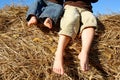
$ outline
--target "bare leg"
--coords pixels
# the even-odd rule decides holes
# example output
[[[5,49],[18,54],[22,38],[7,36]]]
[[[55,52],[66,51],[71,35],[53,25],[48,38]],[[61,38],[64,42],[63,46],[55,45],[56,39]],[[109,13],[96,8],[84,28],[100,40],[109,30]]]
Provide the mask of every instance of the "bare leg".
[[[37,20],[35,16],[32,16],[28,23],[27,24],[28,26],[35,25],[37,24]]]
[[[53,70],[55,73],[63,75],[64,74],[63,63],[63,59],[64,51],[67,45],[70,40],[70,37],[64,35],[60,35],[59,38],[57,50],[55,54],[55,58],[53,66]]]
[[[82,71],[86,71],[89,70],[89,65],[88,67],[89,63],[88,56],[89,52],[92,42],[92,41],[94,37],[94,28],[90,27],[92,28],[87,28],[83,30],[81,37],[82,37],[82,49],[79,55],[78,56],[79,60],[80,58],[80,63],[81,69]]]
[[[44,22],[44,25],[50,29],[52,28],[52,20],[50,18],[46,18]]]

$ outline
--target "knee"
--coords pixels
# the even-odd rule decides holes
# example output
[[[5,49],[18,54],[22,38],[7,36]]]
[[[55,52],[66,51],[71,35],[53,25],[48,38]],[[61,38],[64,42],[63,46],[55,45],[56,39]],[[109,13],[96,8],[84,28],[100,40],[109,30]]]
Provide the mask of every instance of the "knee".
[[[71,24],[72,23],[77,23],[75,22],[79,21],[80,17],[78,14],[75,14],[73,18],[73,16],[69,17],[68,18]]]
[[[63,7],[64,6],[56,3],[52,3],[51,6],[54,6],[52,7],[62,9]]]
[[[41,2],[41,0],[36,0],[37,3]]]

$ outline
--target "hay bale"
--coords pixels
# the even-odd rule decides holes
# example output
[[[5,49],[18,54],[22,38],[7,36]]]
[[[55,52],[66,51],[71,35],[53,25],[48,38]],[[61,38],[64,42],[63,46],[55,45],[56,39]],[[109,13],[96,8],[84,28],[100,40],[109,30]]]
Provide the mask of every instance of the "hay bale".
[[[12,6],[8,7],[3,8],[5,9],[0,10],[0,58],[0,80],[82,80],[80,79],[87,80],[119,80],[120,78],[120,64],[119,66],[120,60],[120,15],[112,15],[108,16],[104,15],[102,17],[98,17],[98,24],[99,28],[95,36],[90,53],[90,62],[91,70],[85,73],[80,71],[79,61],[77,58],[77,56],[80,51],[81,47],[81,43],[80,39],[76,39],[75,41],[70,43],[66,50],[66,54],[68,54],[65,58],[65,75],[61,76],[56,74],[52,72],[52,68],[54,57],[54,55],[57,45],[58,38],[57,31],[51,30],[52,31],[47,30],[47,32],[43,29],[36,26],[28,27],[26,24],[25,17],[27,9],[27,7],[15,6]]]

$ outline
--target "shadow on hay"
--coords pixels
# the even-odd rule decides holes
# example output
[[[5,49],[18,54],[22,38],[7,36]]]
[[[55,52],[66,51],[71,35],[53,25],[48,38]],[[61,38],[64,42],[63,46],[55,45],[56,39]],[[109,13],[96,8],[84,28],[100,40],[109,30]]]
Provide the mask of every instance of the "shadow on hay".
[[[65,68],[65,73],[69,76],[71,76],[69,77],[73,79],[71,80],[75,80],[79,79],[79,76],[77,66],[79,64],[74,63],[75,59],[72,53],[76,53],[77,52],[73,49],[68,49],[70,48],[68,46],[69,46],[71,45],[68,45],[67,47],[65,51],[64,62],[65,66],[64,64]],[[54,32],[52,33],[57,32],[58,33],[60,29],[60,23],[59,22],[61,21],[58,21],[56,25],[55,24],[51,30],[46,27],[43,25],[42,24],[38,25],[38,28],[40,28],[40,30],[47,34],[48,33],[51,31]],[[41,28],[41,26],[42,26],[42,27]]]
[[[89,57],[90,63],[90,65],[94,67],[96,69],[98,70],[96,71],[100,71],[99,72],[102,77],[102,78],[106,80],[108,75],[107,71],[106,73],[105,71],[100,63],[99,57],[100,53],[97,46],[98,46],[99,41],[99,37],[103,34],[105,33],[105,28],[103,24],[98,20],[100,19],[96,20],[98,21],[98,33],[96,34],[91,48]],[[83,76],[79,74],[81,73],[77,72],[79,71],[77,67],[80,66],[78,65],[80,64],[73,62],[77,60],[73,57],[74,55],[72,54],[77,53],[76,50],[67,48],[66,51],[67,55],[66,53],[67,56],[65,56],[64,61],[65,67],[69,67],[67,69],[69,70],[65,70],[68,72],[66,72],[68,76],[71,76],[69,77],[73,79],[71,80],[79,80],[83,79]],[[68,46],[70,46],[69,44]]]
[[[46,27],[41,23],[36,26],[39,28],[40,28],[40,30],[47,34],[48,33],[51,31],[54,33],[55,32],[59,32],[60,28],[60,18],[57,23],[58,24],[53,24],[53,27],[54,28],[50,29]]]
[[[67,48],[66,51],[66,56],[64,58],[64,62],[66,70],[65,70],[67,75],[71,78],[73,79],[71,80],[80,80],[80,77],[77,67],[79,64],[78,64],[73,61],[77,61],[76,60],[74,57],[74,53],[75,53],[77,52],[73,49],[71,49]],[[73,53],[73,54],[72,55],[72,53]]]
[[[101,53],[99,51],[98,46],[97,48],[99,41],[99,37],[103,34],[105,33],[105,27],[104,26],[99,19],[97,19],[98,23],[98,32],[95,36],[94,39],[91,50],[90,51],[90,56],[89,54],[90,61],[90,65],[91,65],[98,70],[101,75],[103,78],[103,79],[107,79],[108,73],[106,72],[105,71],[100,63],[99,56]]]
[[[94,38],[94,39],[91,50],[90,51],[89,59],[90,61],[90,65],[92,66],[99,71],[99,72],[103,78],[103,79],[107,79],[108,73],[107,75],[107,71],[106,73],[105,71],[100,63],[99,57],[100,53],[97,46],[98,46],[99,41],[99,37],[106,32],[104,31],[105,29],[104,25],[103,25],[99,19],[97,19],[98,23],[98,31]],[[67,47],[66,51],[65,49],[66,53],[66,56],[64,58],[65,70],[67,75],[71,77],[69,78],[72,78],[72,80],[81,80],[82,78],[79,73],[77,68],[79,65],[80,64],[73,62],[77,60],[74,58],[74,53],[77,53],[76,50],[72,49],[70,49]],[[55,25],[54,26],[51,30],[50,30],[42,25],[44,27],[41,27],[37,26],[45,33],[49,33],[50,31],[55,32],[59,32],[60,28],[59,26],[60,24],[59,22]],[[68,46],[70,46],[69,44]]]

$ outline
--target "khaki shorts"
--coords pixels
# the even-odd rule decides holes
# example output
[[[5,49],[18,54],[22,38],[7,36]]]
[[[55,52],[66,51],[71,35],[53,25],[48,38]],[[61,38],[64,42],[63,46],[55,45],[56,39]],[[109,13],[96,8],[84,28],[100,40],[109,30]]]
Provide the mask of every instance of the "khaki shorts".
[[[65,11],[60,23],[61,30],[60,30],[59,34],[65,35],[70,37],[74,39],[79,32],[81,33],[83,30],[84,29],[88,27],[92,27],[97,28],[97,23],[96,18],[93,14],[93,13],[89,11],[82,8],[80,8],[72,6],[66,5],[65,7]]]

